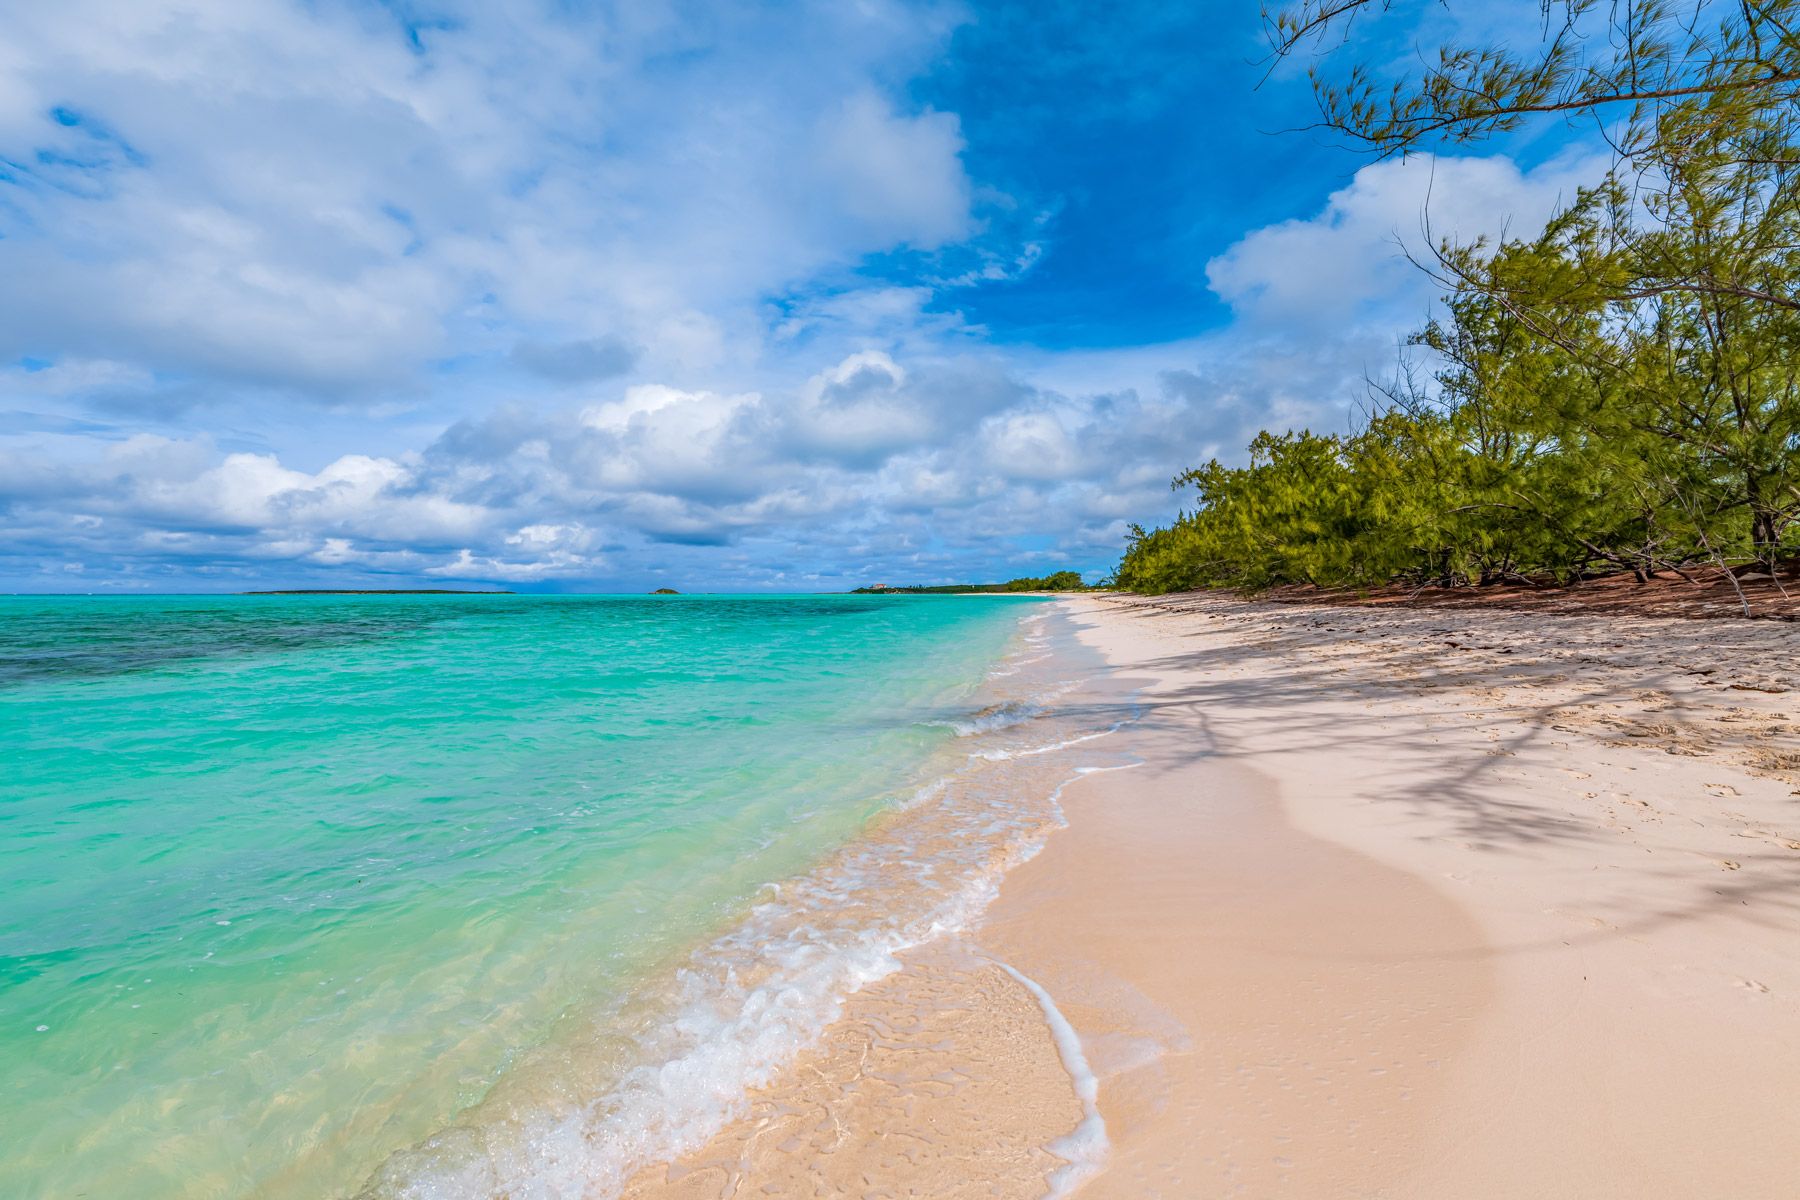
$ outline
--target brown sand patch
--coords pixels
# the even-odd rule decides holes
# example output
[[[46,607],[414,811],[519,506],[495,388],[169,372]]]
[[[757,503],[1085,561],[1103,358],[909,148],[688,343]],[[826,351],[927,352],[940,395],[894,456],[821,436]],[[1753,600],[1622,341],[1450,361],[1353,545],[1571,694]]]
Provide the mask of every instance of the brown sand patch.
[[[1730,574],[1714,566],[1698,566],[1640,581],[1628,572],[1616,573],[1561,587],[1547,580],[1535,584],[1512,583],[1477,587],[1418,587],[1395,585],[1358,591],[1287,585],[1262,593],[1262,599],[1280,603],[1397,608],[1492,609],[1687,619],[1733,619],[1800,620],[1800,559],[1783,564],[1777,576],[1742,569]]]

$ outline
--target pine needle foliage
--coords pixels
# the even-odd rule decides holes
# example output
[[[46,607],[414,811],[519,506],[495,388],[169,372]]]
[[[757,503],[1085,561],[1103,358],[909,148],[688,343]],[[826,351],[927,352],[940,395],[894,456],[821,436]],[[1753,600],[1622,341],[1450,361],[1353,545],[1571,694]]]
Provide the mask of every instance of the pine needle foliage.
[[[1616,178],[1582,194],[1535,239],[1439,249],[1436,269],[1449,287],[1442,316],[1414,334],[1412,345],[1437,365],[1428,383],[1403,380],[1378,392],[1367,420],[1347,434],[1264,432],[1252,442],[1245,467],[1212,461],[1174,480],[1195,502],[1166,529],[1134,529],[1116,579],[1119,586],[1148,593],[1199,587],[1475,585],[1532,580],[1570,581],[1591,573],[1624,570],[1646,577],[1698,563],[1769,565],[1800,548],[1800,312],[1738,294],[1659,285],[1662,271],[1691,275],[1698,262],[1784,289],[1800,278],[1800,219],[1782,214],[1787,234],[1762,229],[1772,210],[1791,206],[1767,178],[1739,165],[1683,194],[1684,180],[1666,185],[1680,216],[1646,225],[1642,204]]]
[[[1617,152],[1612,171],[1531,237],[1439,245],[1424,266],[1445,289],[1444,314],[1414,335],[1411,349],[1434,364],[1430,381],[1416,387],[1409,373],[1377,393],[1367,420],[1347,434],[1261,433],[1250,446],[1248,466],[1212,462],[1176,477],[1176,489],[1194,488],[1193,504],[1165,529],[1133,528],[1116,583],[1146,593],[1200,587],[1477,585],[1630,570],[1642,578],[1699,564],[1770,567],[1800,549],[1800,0],[1697,4],[1545,0],[1540,47],[1445,45],[1415,76],[1380,85],[1365,65],[1331,73],[1346,26],[1402,7],[1396,0],[1307,0],[1266,15],[1276,55],[1320,51],[1312,72],[1323,124],[1382,156],[1481,138],[1547,114],[1591,117],[1605,126]]]

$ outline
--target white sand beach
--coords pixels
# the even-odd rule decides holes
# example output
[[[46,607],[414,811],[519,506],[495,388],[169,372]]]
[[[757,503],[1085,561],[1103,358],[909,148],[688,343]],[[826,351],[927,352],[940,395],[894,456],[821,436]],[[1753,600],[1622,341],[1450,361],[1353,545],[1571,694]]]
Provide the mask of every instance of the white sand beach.
[[[1800,636],[1786,623],[1277,605],[1214,597],[1089,597],[1067,602],[1085,640],[1107,663],[1063,703],[1136,712],[1114,736],[1123,768],[1084,775],[1065,789],[1066,828],[1009,875],[978,930],[908,953],[906,968],[857,995],[826,1041],[703,1153],[641,1175],[639,1195],[1612,1197],[1790,1196],[1800,1093],[1800,741],[1791,722]],[[1057,1042],[1045,998],[1079,1038],[1077,1064]],[[1097,1115],[1085,1107],[1075,1075],[1097,1077]]]

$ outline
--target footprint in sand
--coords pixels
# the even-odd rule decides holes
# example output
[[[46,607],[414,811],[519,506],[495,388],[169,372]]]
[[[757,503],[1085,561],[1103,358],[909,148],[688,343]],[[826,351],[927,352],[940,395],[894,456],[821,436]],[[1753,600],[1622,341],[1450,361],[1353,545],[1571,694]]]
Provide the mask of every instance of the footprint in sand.
[[[1760,994],[1770,994],[1771,990],[1766,984],[1756,980],[1741,978],[1734,981],[1736,986]]]
[[[1545,914],[1562,918],[1596,929],[1616,932],[1618,928],[1615,924],[1595,915],[1556,907],[1543,909]]]

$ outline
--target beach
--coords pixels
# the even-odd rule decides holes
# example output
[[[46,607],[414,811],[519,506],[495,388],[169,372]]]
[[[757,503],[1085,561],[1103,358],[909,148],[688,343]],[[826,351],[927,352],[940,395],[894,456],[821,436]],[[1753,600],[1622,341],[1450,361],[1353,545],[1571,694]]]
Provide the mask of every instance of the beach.
[[[1786,1197],[1800,1083],[1800,743],[1793,728],[1796,628],[1791,622],[1096,594],[1071,597],[297,597],[14,600],[0,709],[22,741],[4,939],[24,971],[1,989],[14,1151],[0,1165],[9,1194],[187,1196],[697,1200],[728,1196]]]
[[[856,993],[819,1043],[753,1093],[748,1109],[703,1147],[634,1178],[628,1194],[1550,1197],[1787,1197],[1800,1095],[1800,743],[1793,726],[1795,630],[1789,623],[1259,603],[1218,597],[1083,597],[1059,605],[1079,678],[1052,714],[1106,733],[1069,751],[1056,831],[1004,878],[970,927],[902,951],[895,970]]]

